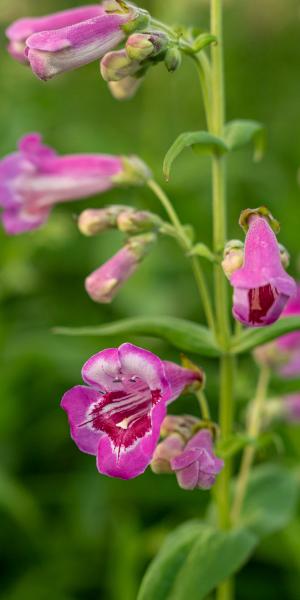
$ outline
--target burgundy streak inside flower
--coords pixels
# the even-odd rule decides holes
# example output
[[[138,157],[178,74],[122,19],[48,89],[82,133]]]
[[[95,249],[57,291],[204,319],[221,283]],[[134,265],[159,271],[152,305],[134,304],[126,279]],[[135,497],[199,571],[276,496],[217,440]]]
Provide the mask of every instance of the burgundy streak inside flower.
[[[117,348],[107,349],[90,358],[83,367],[82,376],[87,386],[76,386],[65,393],[61,405],[68,415],[73,440],[83,452],[96,455],[99,472],[114,477],[129,479],[143,473],[151,461],[160,433],[161,424],[166,414],[166,405],[180,395],[185,387],[200,378],[200,374],[172,363],[164,362],[150,352],[129,344],[124,344]]]

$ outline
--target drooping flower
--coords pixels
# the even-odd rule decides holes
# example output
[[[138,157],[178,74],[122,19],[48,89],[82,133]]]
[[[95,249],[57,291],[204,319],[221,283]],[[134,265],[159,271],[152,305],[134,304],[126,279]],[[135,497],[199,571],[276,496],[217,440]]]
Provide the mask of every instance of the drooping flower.
[[[254,352],[255,359],[259,362],[267,365],[282,377],[291,378],[296,377],[300,375],[300,330],[281,336],[272,342],[263,345],[256,348]],[[300,285],[298,282],[296,296],[290,299],[283,311],[281,316],[282,318],[296,316],[300,316]]]
[[[110,303],[124,283],[132,276],[137,269],[140,263],[150,250],[153,244],[156,240],[156,235],[151,233],[130,238],[124,247],[119,251],[109,260],[87,277],[85,281],[85,287],[88,294],[95,302],[102,303]]]
[[[255,327],[259,327],[271,324],[278,319],[288,301],[296,292],[296,285],[293,279],[286,273],[281,264],[280,251],[276,237],[267,219],[254,210],[249,218],[249,228],[245,242],[245,253],[243,266],[232,274],[230,282],[234,288],[233,307],[234,317],[245,325]]]
[[[213,452],[213,442],[211,430],[206,429],[202,429],[188,441],[183,451],[171,459],[171,468],[176,474],[177,480],[180,487],[187,490],[191,490],[196,488],[205,489],[211,488],[215,482],[217,476],[223,468],[224,461],[216,457]]]
[[[84,20],[56,29],[51,29],[34,33],[27,38],[25,53],[33,71],[39,78],[46,81],[61,73],[72,70],[101,58],[108,52],[115,48],[127,36],[123,28],[128,23],[135,20],[138,13],[136,8],[132,7],[123,12],[104,12],[98,16]]]
[[[47,219],[52,206],[57,203],[79,199],[106,191],[116,185],[126,183],[135,185],[142,182],[141,171],[142,163],[134,158],[124,158],[116,156],[97,154],[70,155],[58,156],[54,150],[43,144],[39,134],[28,134],[21,139],[18,146],[18,151],[6,157],[0,161],[0,205],[3,209],[2,218],[5,230],[10,234],[17,234],[34,229],[42,225]]]
[[[104,15],[106,10],[99,4],[95,4],[54,13],[43,17],[23,18],[19,19],[13,23],[7,28],[6,33],[9,40],[8,50],[15,59],[23,63],[29,63],[28,59],[25,53],[26,45],[26,41],[32,34],[46,31],[55,30],[73,25],[92,18]]]
[[[85,364],[82,370],[82,377],[87,386],[78,385],[67,391],[63,397],[61,405],[68,415],[72,438],[80,450],[97,457],[97,467],[100,473],[124,479],[130,479],[143,473],[151,461],[160,433],[160,428],[166,413],[167,404],[176,399],[187,386],[200,378],[200,374],[171,363],[162,361],[153,353],[125,342],[118,348],[107,349],[91,357]]]

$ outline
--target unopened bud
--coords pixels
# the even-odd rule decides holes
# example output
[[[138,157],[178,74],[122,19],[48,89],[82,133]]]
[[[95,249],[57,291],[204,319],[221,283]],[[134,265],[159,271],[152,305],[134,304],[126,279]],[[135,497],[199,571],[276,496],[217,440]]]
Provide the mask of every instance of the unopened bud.
[[[160,443],[156,447],[151,464],[152,471],[156,474],[167,474],[172,473],[171,460],[179,455],[184,450],[185,442],[180,434],[174,433],[168,437]]]
[[[135,156],[130,156],[128,157],[122,157],[123,168],[122,172],[112,178],[114,183],[121,185],[144,185],[151,177],[151,172],[147,165],[140,159]]]
[[[156,56],[161,52],[167,48],[168,42],[168,37],[164,33],[158,32],[151,32],[149,33],[136,33],[131,35],[128,39],[126,45],[126,51],[128,55],[132,60],[136,60],[140,62],[144,61],[148,58]]]
[[[123,101],[124,100],[128,100],[133,97],[140,86],[142,81],[142,78],[128,76],[118,81],[112,81],[108,82],[108,86],[113,97],[117,100]]]
[[[290,255],[286,248],[281,244],[279,244],[280,256],[282,266],[286,269],[289,267],[290,261]]]
[[[188,415],[181,415],[179,416],[169,415],[164,418],[161,428],[161,436],[164,437],[170,436],[170,435],[175,433],[179,435],[186,441],[187,441],[194,435],[195,429],[200,422],[199,420],[192,416]]]
[[[92,236],[102,232],[108,229],[115,228],[117,225],[117,219],[119,214],[123,211],[130,212],[130,207],[118,205],[114,205],[100,209],[87,209],[80,214],[78,220],[78,228],[83,235]]]
[[[224,258],[222,262],[222,267],[225,274],[228,279],[230,279],[233,273],[237,270],[242,267],[244,260],[244,244],[239,240],[230,240],[226,245],[224,251]]]
[[[137,211],[129,210],[127,211],[123,211],[118,215],[117,222],[117,226],[119,230],[125,233],[130,234],[135,234],[142,233],[148,231],[152,231],[159,228],[161,224],[161,219],[156,215],[150,212],[146,211]]]
[[[140,67],[139,62],[131,60],[124,49],[120,49],[122,50],[108,52],[102,59],[100,65],[101,74],[104,80],[108,82],[115,81],[120,81],[126,77],[134,75],[138,71]]]
[[[180,67],[182,59],[180,50],[176,47],[172,47],[167,50],[165,57],[165,63],[166,67],[169,72],[173,72],[177,70]]]

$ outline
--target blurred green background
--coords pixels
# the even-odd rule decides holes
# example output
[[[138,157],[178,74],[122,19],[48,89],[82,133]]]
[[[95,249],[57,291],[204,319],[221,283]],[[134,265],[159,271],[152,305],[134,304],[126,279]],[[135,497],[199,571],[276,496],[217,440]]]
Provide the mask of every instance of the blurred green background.
[[[166,314],[204,321],[188,264],[172,241],[163,239],[110,307],[94,305],[84,292],[83,278],[120,247],[120,236],[110,233],[94,239],[83,239],[77,231],[73,216],[85,207],[117,202],[162,211],[154,197],[144,189],[113,191],[100,198],[56,208],[46,227],[39,231],[10,239],[1,231],[0,288],[1,307],[0,500],[0,559],[1,571],[0,598],[4,600],[134,600],[141,575],[172,526],[203,513],[209,497],[207,493],[180,491],[173,477],[156,477],[150,472],[129,483],[98,476],[93,458],[80,453],[71,441],[65,416],[58,406],[64,390],[81,382],[80,369],[86,358],[102,348],[125,340],[54,337],[50,331],[53,325],[93,325],[141,314]],[[26,132],[41,131],[46,142],[62,153],[91,152],[136,153],[148,162],[160,182],[163,156],[179,132],[205,127],[196,72],[187,58],[179,72],[170,76],[161,65],[151,71],[134,101],[119,104],[111,97],[95,63],[44,84],[6,54],[4,28],[20,16],[44,14],[81,4],[73,0],[0,0],[1,49],[0,156],[15,150],[16,140]],[[299,190],[296,173],[300,164],[300,104],[299,49],[300,13],[298,0],[228,0],[225,5],[227,104],[228,118],[249,118],[265,122],[268,133],[268,152],[260,165],[253,165],[250,149],[234,154],[229,161],[229,225],[231,238],[239,236],[238,217],[241,209],[266,203],[282,224],[281,239],[293,255],[291,270],[297,277],[299,265]],[[237,579],[237,600],[300,600],[300,518],[284,532],[267,540]],[[194,225],[200,240],[210,244],[211,213],[209,159],[200,159],[186,151],[176,163],[168,190],[183,221]],[[204,0],[142,0],[141,5],[165,21],[208,27],[208,3]],[[244,358],[240,365],[237,402],[241,414],[253,391],[255,366],[251,358]],[[277,460],[294,464],[300,459],[300,428],[279,427],[284,451]],[[218,383],[214,364],[208,360],[202,362],[208,373],[208,396],[215,412]],[[165,357],[178,359],[178,353],[159,341],[131,339]],[[172,410],[186,412],[195,409],[193,398],[181,398]],[[277,454],[272,448],[261,459]]]

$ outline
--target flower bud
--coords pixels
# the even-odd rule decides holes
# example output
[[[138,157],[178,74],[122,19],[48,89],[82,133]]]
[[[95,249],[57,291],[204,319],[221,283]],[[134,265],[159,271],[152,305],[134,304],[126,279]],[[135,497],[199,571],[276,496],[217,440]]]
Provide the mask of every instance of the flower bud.
[[[142,78],[128,76],[118,81],[112,81],[108,82],[108,86],[113,97],[117,100],[123,101],[124,100],[130,99],[134,96],[140,85],[142,81]]]
[[[125,246],[114,256],[85,279],[85,287],[88,294],[95,302],[102,303],[110,303],[124,283],[134,274],[143,258],[147,255],[156,239],[155,234],[148,234],[137,236],[130,238]]]
[[[101,74],[104,80],[108,82],[121,80],[126,77],[134,75],[139,69],[140,65],[138,61],[131,60],[124,49],[120,49],[122,50],[108,52],[101,61],[100,66]]]
[[[187,442],[194,434],[195,430],[200,422],[199,419],[189,415],[182,415],[178,416],[172,415],[167,415],[164,419],[162,423],[160,432],[162,437],[166,437],[175,434],[180,435]]]
[[[169,474],[173,472],[171,466],[171,460],[177,456],[180,455],[184,448],[185,443],[182,437],[178,433],[173,433],[160,443],[156,447],[151,464],[152,471],[156,474]]]
[[[180,67],[182,59],[181,57],[181,53],[179,49],[175,47],[172,47],[167,50],[165,57],[165,63],[166,67],[169,72],[173,72],[177,70]]]
[[[78,228],[81,233],[86,236],[92,236],[109,229],[117,227],[117,219],[119,214],[123,211],[130,212],[130,207],[118,205],[114,205],[101,209],[87,209],[80,214],[78,220]]]
[[[289,267],[290,261],[290,255],[286,248],[281,244],[279,244],[280,256],[282,266],[286,269]]]
[[[130,234],[136,234],[154,230],[154,229],[158,229],[161,223],[161,219],[156,215],[150,212],[146,211],[135,211],[128,209],[130,210],[125,210],[120,213],[117,218],[117,226],[119,230],[125,233]]]
[[[167,48],[168,40],[167,36],[161,32],[153,32],[149,33],[136,33],[131,35],[128,39],[126,45],[126,51],[129,57],[133,60],[141,62],[149,58],[157,55],[161,52]]]
[[[226,245],[224,251],[224,257],[222,263],[222,267],[225,274],[229,280],[233,273],[243,265],[244,257],[244,245],[241,241],[237,240],[230,240]]]

